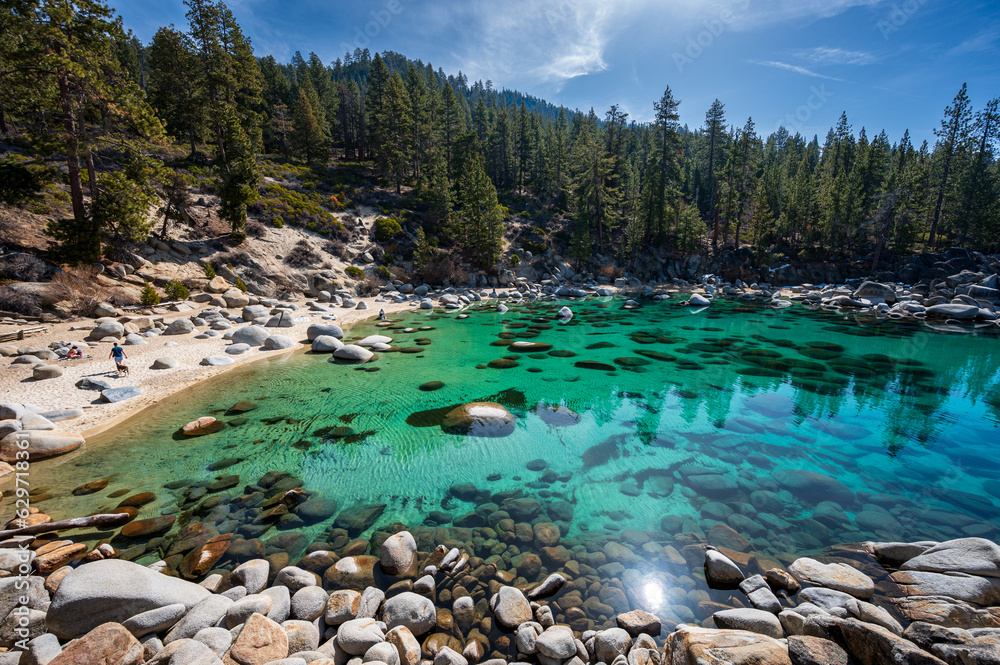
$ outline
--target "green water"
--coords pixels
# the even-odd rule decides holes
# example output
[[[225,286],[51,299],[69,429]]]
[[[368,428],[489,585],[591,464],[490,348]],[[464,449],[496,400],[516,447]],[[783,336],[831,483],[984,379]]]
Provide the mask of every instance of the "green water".
[[[341,508],[359,503],[387,505],[376,526],[398,522],[417,529],[435,510],[472,526],[497,508],[454,498],[448,489],[463,482],[494,493],[517,489],[538,500],[583,561],[607,541],[669,544],[679,532],[707,533],[722,520],[748,539],[756,553],[781,560],[840,543],[1000,535],[1000,435],[1000,339],[992,333],[942,335],[920,324],[859,322],[839,314],[794,307],[780,311],[720,301],[702,312],[648,300],[637,310],[623,310],[621,299],[569,303],[577,316],[567,324],[551,318],[563,303],[516,305],[503,316],[486,307],[459,312],[411,312],[386,329],[367,322],[348,331],[348,335],[389,334],[398,348],[420,348],[420,353],[383,353],[377,361],[360,367],[327,363],[327,356],[299,352],[241,368],[155,405],[73,455],[34,465],[32,482],[54,496],[38,507],[58,517],[114,508],[108,493],[123,489],[156,492],[156,500],[142,509],[140,518],[175,512],[184,521],[183,490],[164,490],[169,481],[208,482],[228,473],[241,476],[232,496],[270,470],[292,472],[306,489],[336,501]],[[500,401],[518,417],[514,433],[504,438],[463,437],[443,433],[432,410],[478,400]],[[220,433],[188,440],[175,434],[181,425],[202,415],[215,415],[232,424]],[[625,566],[640,572],[653,569],[674,583],[690,572],[658,553]],[[671,600],[673,617],[697,617],[698,580],[684,598]],[[327,542],[332,519],[314,525],[284,524],[310,541]],[[511,353],[503,341],[526,340],[551,344],[556,353]],[[103,492],[79,497],[68,494],[76,486],[109,475],[113,480]],[[239,417],[222,415],[231,405],[248,399],[259,407]],[[504,356],[518,356],[516,368],[476,368]],[[231,457],[237,461],[222,471],[208,471],[208,465]],[[581,360],[613,365],[614,371],[576,366]],[[428,381],[443,381],[443,389],[426,393],[418,387]],[[163,553],[150,550],[137,560],[152,562]],[[529,462],[544,460],[544,470],[528,470]],[[266,541],[283,531],[275,527],[260,537]],[[483,516],[460,520],[479,507]],[[404,332],[407,326],[434,330]]]

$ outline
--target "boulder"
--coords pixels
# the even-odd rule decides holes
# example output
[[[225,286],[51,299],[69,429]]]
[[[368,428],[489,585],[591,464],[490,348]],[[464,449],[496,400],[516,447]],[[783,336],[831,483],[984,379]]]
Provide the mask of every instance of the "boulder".
[[[902,564],[900,570],[909,571],[936,572],[949,574],[962,573],[986,577],[1000,578],[1000,545],[982,538],[962,538],[943,542],[926,550]]]
[[[374,353],[358,345],[346,345],[334,351],[333,356],[336,359],[361,363],[369,361],[374,357]]]
[[[671,654],[671,665],[792,665],[786,644],[778,640],[761,634],[743,631],[715,630],[685,624],[679,626],[667,639],[666,651]]]
[[[225,349],[225,353],[229,355],[241,355],[250,351],[252,347],[248,344],[244,343],[237,343],[229,345]]]
[[[594,638],[594,651],[598,661],[606,663],[613,663],[617,657],[626,655],[632,645],[632,639],[624,629],[618,628],[605,629],[607,630],[598,631]]]
[[[717,550],[711,549],[705,551],[705,572],[706,578],[710,585],[722,588],[734,588],[744,580],[744,575],[733,561]]]
[[[270,335],[264,342],[264,348],[271,350],[282,350],[292,348],[297,343],[289,337],[284,335]]]
[[[410,592],[403,592],[386,600],[383,607],[383,619],[389,629],[399,626],[404,626],[415,635],[421,635],[430,631],[437,623],[436,611],[433,603],[429,598]]]
[[[214,355],[205,357],[200,361],[200,365],[211,366],[223,366],[232,364],[235,362],[231,357]]]
[[[141,665],[144,661],[144,647],[124,626],[117,622],[109,622],[97,626],[82,637],[67,645],[65,649],[51,660],[47,665],[82,665],[91,663],[105,665]]]
[[[292,327],[295,325],[292,313],[286,310],[279,311],[270,318],[265,325],[267,327]]]
[[[249,305],[250,300],[247,294],[235,288],[230,288],[222,294],[222,298],[225,300],[227,308],[241,308]]]
[[[899,663],[909,665],[944,665],[944,661],[922,650],[914,644],[882,627],[852,619],[847,619],[837,623],[842,640],[841,644],[852,658],[861,665],[882,665],[886,663]]]
[[[412,572],[417,560],[417,545],[412,535],[407,531],[402,531],[391,536],[384,541],[381,547],[381,566],[383,571],[392,576],[403,576]]]
[[[141,395],[141,390],[136,387],[127,386],[123,387],[112,388],[101,391],[101,398],[103,402],[114,403],[136,397]]]
[[[67,433],[57,433],[40,430],[23,430],[10,433],[0,441],[0,460],[10,463],[18,461],[18,452],[27,450],[29,457],[29,461],[35,461],[65,454],[74,451],[85,443],[84,437],[75,434]]]
[[[269,311],[264,305],[249,305],[242,308],[241,317],[244,321],[252,321],[269,316]]]
[[[109,621],[121,622],[142,612],[182,603],[188,610],[211,594],[208,590],[196,584],[162,574],[145,567],[124,560],[108,559],[84,564],[71,570],[61,581],[54,594],[46,618],[48,630],[64,641]]]
[[[711,305],[711,300],[700,294],[695,293],[691,295],[688,301],[691,306],[702,307]]]
[[[112,337],[118,339],[124,336],[125,330],[124,325],[116,321],[106,321],[97,325],[88,335],[88,339],[94,341],[99,341],[108,337]]]
[[[336,637],[338,645],[347,653],[352,655],[361,656],[374,645],[384,641],[385,635],[375,620],[370,618],[353,619],[341,624]]]
[[[252,346],[261,346],[271,334],[263,327],[255,325],[249,325],[234,331],[231,338],[233,343],[238,344],[243,343]]]
[[[958,303],[947,303],[931,306],[926,309],[926,315],[931,318],[940,318],[960,320],[975,320],[979,314],[980,309],[978,306]]]
[[[842,563],[835,563],[825,564],[807,557],[802,557],[793,562],[788,568],[789,572],[801,581],[849,594],[863,600],[869,600],[874,595],[874,581],[868,576],[849,565]]]
[[[43,380],[57,378],[63,376],[63,371],[60,367],[52,365],[40,365],[33,368],[32,377],[35,380]]]
[[[210,293],[217,294],[223,293],[230,287],[224,277],[217,275],[210,279],[207,286],[207,289]]]
[[[533,616],[531,608],[523,593],[517,588],[503,585],[490,600],[490,606],[498,623],[503,630],[513,631],[522,623],[532,620]]]
[[[162,357],[154,360],[152,366],[153,369],[169,369],[179,367],[179,362],[177,359],[170,357]]]
[[[724,629],[739,630],[762,634],[779,640],[783,635],[783,628],[777,616],[769,612],[761,610],[748,608],[729,609],[713,613],[713,619],[717,627]]]
[[[312,351],[319,353],[331,353],[345,346],[338,338],[328,335],[321,335],[311,340],[311,345]]]
[[[211,416],[204,416],[188,423],[181,428],[181,431],[184,435],[193,437],[215,433],[222,430],[225,426],[223,422]]]
[[[183,318],[171,322],[166,327],[163,332],[164,335],[175,335],[188,334],[194,331],[195,327],[193,322],[189,319]]]
[[[310,342],[321,336],[327,336],[335,338],[339,340],[343,338],[343,331],[340,326],[333,324],[321,324],[315,323],[308,326],[306,333],[307,338]]]
[[[280,625],[274,621],[260,614],[253,614],[246,622],[223,659],[223,665],[262,665],[286,658],[289,652],[289,637]]]
[[[473,402],[453,409],[446,414],[441,425],[442,430],[450,434],[468,435],[482,437],[504,437],[513,433],[515,426],[515,418],[508,410],[499,403],[491,402]]]

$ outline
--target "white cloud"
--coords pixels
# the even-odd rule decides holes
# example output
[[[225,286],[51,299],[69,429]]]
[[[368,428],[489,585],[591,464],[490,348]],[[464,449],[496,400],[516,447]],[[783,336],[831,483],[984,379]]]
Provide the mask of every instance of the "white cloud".
[[[751,63],[767,67],[776,68],[811,77],[836,81],[842,81],[842,79],[824,75],[813,71],[806,68],[778,61],[750,61]]]
[[[966,40],[949,51],[949,54],[954,55],[969,53],[993,51],[997,46],[997,43],[1000,38],[1000,26],[993,26],[983,30],[973,37]]]
[[[870,53],[859,51],[852,51],[839,48],[816,47],[811,49],[800,50],[795,52],[796,57],[814,64],[831,64],[866,65],[875,62],[876,58]]]

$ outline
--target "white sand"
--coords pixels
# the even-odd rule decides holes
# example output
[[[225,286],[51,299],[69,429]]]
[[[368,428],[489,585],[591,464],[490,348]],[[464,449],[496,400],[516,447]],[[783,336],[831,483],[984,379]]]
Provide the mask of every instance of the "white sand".
[[[296,345],[290,349],[272,351],[253,349],[241,355],[227,355],[224,350],[231,342],[222,338],[194,339],[204,328],[197,329],[194,333],[146,338],[146,345],[123,346],[128,358],[129,375],[119,377],[109,356],[111,344],[90,342],[85,353],[93,357],[71,361],[46,361],[64,370],[61,377],[37,381],[32,379],[32,365],[12,365],[13,358],[0,358],[0,403],[27,403],[41,406],[45,411],[66,408],[82,408],[85,415],[56,423],[57,431],[81,433],[85,438],[107,429],[144,408],[184,388],[243,364],[264,358],[288,353],[303,348],[309,323],[333,323],[343,327],[377,315],[380,308],[389,314],[416,309],[408,303],[376,303],[373,298],[354,298],[366,302],[370,309],[360,310],[333,307],[337,321],[323,321],[322,314],[301,308],[294,313],[296,317],[309,316],[310,322],[297,323],[293,328],[269,328],[270,333],[285,335],[296,341]],[[22,341],[4,343],[5,346],[47,347],[53,341],[83,341],[94,324],[91,320],[80,320],[52,325],[45,334],[31,336]],[[133,386],[141,390],[143,395],[112,404],[99,402],[99,391],[78,389],[74,384],[83,377],[105,380],[114,387]],[[234,364],[219,367],[201,366],[202,357],[220,355],[234,359]],[[164,370],[152,369],[153,360],[162,357],[172,357],[179,361],[178,367]],[[165,322],[193,316],[207,306],[190,303],[195,309],[189,312],[164,314]],[[0,326],[0,333],[16,332],[19,326]],[[69,330],[75,326],[86,326],[85,330]],[[176,342],[176,346],[164,347],[166,342]]]

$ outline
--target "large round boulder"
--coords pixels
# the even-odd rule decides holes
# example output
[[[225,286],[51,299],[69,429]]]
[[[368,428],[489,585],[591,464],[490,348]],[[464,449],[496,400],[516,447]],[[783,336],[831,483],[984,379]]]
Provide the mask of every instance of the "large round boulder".
[[[96,326],[88,335],[88,339],[98,341],[108,337],[121,338],[125,332],[124,325],[116,321],[106,321]]]
[[[232,339],[233,343],[244,343],[253,346],[261,346],[271,333],[263,327],[255,325],[248,325],[233,332]]]
[[[415,635],[421,635],[429,631],[435,626],[437,621],[435,608],[433,602],[428,598],[412,592],[403,592],[386,600],[383,607],[383,618],[389,629],[399,626],[405,626]]]
[[[271,350],[282,350],[292,348],[295,344],[294,340],[287,336],[283,335],[270,335],[264,342],[264,348]]]
[[[323,324],[315,323],[308,326],[306,333],[308,341],[312,341],[319,337],[324,336],[334,337],[339,340],[343,338],[343,331],[340,326],[333,324]]]
[[[446,433],[484,437],[504,437],[513,433],[515,425],[515,418],[507,409],[498,403],[492,402],[473,402],[456,408],[448,412],[443,419],[441,426]]]
[[[338,338],[330,335],[320,335],[312,340],[312,351],[320,353],[331,353],[345,346]]]
[[[85,441],[83,437],[75,434],[60,433],[38,430],[24,430],[11,432],[0,441],[0,460],[11,463],[16,462],[18,452],[26,450],[30,461],[35,461],[68,453],[82,446]]]
[[[194,583],[165,575],[134,563],[122,560],[110,559],[88,563],[75,568],[63,578],[54,595],[46,616],[47,629],[61,640],[68,640],[107,622],[122,622],[138,614],[170,605],[183,604],[188,610],[211,594],[208,590]]]
[[[374,354],[369,350],[357,345],[345,345],[345,346],[333,352],[333,358],[351,362],[366,362],[372,359]]]

